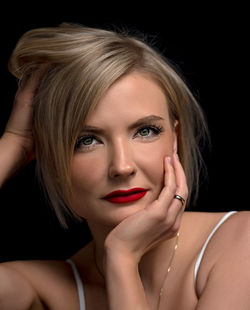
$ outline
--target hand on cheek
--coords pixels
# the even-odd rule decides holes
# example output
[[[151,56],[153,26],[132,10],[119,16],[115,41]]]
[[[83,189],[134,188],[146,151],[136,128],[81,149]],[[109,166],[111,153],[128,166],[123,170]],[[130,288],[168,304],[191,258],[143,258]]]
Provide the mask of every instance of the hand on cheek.
[[[177,194],[187,200],[187,189],[184,171],[177,157],[173,155],[173,158],[167,157],[164,160],[164,186],[160,193],[159,197],[144,209],[127,218],[114,228],[108,236],[105,243],[106,249],[112,252],[113,251],[119,255],[126,255],[131,256],[138,262],[145,253],[160,242],[174,237],[177,233],[180,227],[181,218],[184,210],[184,206],[180,200],[173,197]]]
[[[178,155],[175,153],[172,157],[168,157],[164,158],[164,186],[159,196],[158,200],[160,204],[160,208],[166,211],[166,219],[169,223],[173,223],[172,226],[173,233],[176,233],[179,229],[182,215],[184,211],[185,207],[185,202],[188,197],[188,189],[185,174],[179,159]],[[179,196],[179,200],[174,196]],[[182,197],[185,201],[180,201]]]

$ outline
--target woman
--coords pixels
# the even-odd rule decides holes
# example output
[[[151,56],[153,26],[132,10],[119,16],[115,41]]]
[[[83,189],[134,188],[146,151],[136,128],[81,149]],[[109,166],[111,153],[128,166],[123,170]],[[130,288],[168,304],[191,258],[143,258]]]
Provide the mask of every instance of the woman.
[[[0,301],[1,309],[156,309],[249,309],[250,256],[250,217],[248,212],[212,213],[184,212],[185,207],[197,196],[198,174],[201,164],[201,158],[198,147],[199,139],[205,136],[206,127],[201,110],[186,85],[165,59],[143,42],[128,35],[74,25],[64,24],[59,27],[31,30],[20,39],[9,62],[10,71],[21,81],[11,116],[0,142],[0,181],[1,185],[24,164],[36,156],[39,177],[62,224],[67,227],[69,217],[79,220],[86,218],[93,240],[67,261],[19,261],[2,263],[0,267]]]

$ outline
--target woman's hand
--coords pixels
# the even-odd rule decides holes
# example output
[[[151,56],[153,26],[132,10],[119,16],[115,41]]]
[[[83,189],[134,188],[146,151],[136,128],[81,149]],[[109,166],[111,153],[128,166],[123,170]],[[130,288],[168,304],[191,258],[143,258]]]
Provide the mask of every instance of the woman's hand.
[[[164,180],[164,186],[157,200],[156,200],[144,209],[125,219],[110,232],[105,241],[104,267],[109,308],[111,310],[128,310],[133,309],[144,310],[148,310],[149,307],[139,272],[138,265],[143,255],[162,241],[172,238],[176,235],[179,229],[184,208],[180,200],[174,198],[174,195],[178,194],[186,200],[188,195],[187,185],[184,172],[180,163],[176,155],[173,155],[172,164],[169,157],[164,160],[165,173]]]
[[[177,233],[179,229],[184,208],[180,200],[174,198],[175,193],[181,196],[186,200],[188,195],[188,191],[184,172],[177,155],[173,155],[172,161],[169,157],[164,159],[165,174],[164,179],[164,186],[157,200],[148,206],[146,208],[127,218],[114,228],[107,237],[105,243],[106,254],[109,255],[118,254],[118,257],[128,257],[133,260],[138,264],[142,256],[160,242],[174,237]]]
[[[16,94],[12,111],[4,132],[0,140],[0,186],[12,175],[19,169],[30,161],[35,158],[34,146],[34,142],[32,130],[33,104],[33,99],[41,78],[49,68],[49,64],[40,64],[42,65],[27,78],[22,81]]]
[[[17,142],[27,155],[27,158],[34,159],[34,144],[32,130],[33,103],[33,99],[41,78],[48,69],[48,64],[43,64],[29,76],[22,81],[21,82],[15,97],[13,108],[4,133],[4,136],[9,135],[15,136]]]

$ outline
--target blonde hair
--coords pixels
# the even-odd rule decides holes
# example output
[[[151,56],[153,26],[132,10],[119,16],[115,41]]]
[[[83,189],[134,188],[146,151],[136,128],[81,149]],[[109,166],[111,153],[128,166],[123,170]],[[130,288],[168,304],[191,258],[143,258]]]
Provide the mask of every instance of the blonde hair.
[[[38,67],[42,62],[47,62],[52,65],[41,81],[34,100],[34,134],[36,142],[37,164],[38,175],[62,225],[67,227],[67,215],[73,214],[73,218],[78,216],[70,210],[71,192],[70,165],[74,152],[75,143],[85,120],[111,85],[124,75],[136,71],[149,75],[164,90],[167,99],[170,117],[173,123],[178,119],[178,153],[186,174],[189,191],[194,193],[193,197],[197,197],[198,190],[200,169],[202,165],[202,159],[199,147],[200,141],[206,136],[207,128],[202,111],[186,84],[169,62],[158,52],[142,40],[126,33],[86,27],[81,25],[69,24],[64,23],[60,26],[30,30],[21,37],[17,44],[9,61],[9,71],[20,80]]]

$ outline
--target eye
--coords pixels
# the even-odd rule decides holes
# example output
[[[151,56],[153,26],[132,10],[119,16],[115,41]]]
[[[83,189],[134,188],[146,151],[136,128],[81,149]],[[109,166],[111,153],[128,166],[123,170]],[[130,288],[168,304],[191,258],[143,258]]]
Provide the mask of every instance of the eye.
[[[88,150],[96,146],[96,144],[100,144],[99,143],[98,139],[94,136],[83,136],[78,138],[76,143],[75,146],[75,150],[80,149],[84,150]]]
[[[162,132],[162,127],[157,126],[153,125],[155,126],[150,125],[152,126],[146,126],[142,127],[137,131],[136,135],[138,135],[143,138],[152,137],[154,137],[158,135]]]
[[[92,137],[85,137],[87,138],[82,138],[81,141],[82,144],[85,145],[91,145],[93,142],[94,138]]]
[[[138,132],[139,132],[141,136],[148,136],[150,133],[150,128],[146,127],[144,128],[139,130]]]

